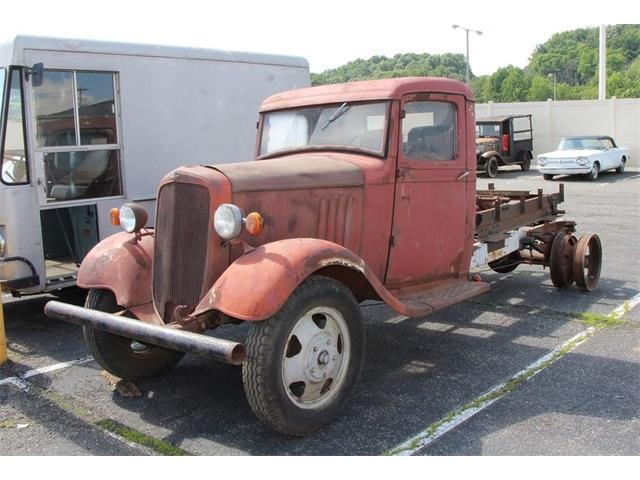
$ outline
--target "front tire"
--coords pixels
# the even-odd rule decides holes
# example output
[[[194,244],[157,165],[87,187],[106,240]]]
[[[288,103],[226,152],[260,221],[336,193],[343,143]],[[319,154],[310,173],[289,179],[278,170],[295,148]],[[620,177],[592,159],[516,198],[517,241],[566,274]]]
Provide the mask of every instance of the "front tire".
[[[486,171],[487,175],[491,178],[495,178],[497,175],[499,168],[498,162],[496,157],[491,157],[487,162],[486,167]]]
[[[600,167],[598,162],[594,162],[592,166],[591,170],[587,175],[588,180],[590,181],[594,181],[598,179],[600,171]]]
[[[287,434],[299,436],[308,435],[329,423],[342,410],[359,375],[364,357],[364,336],[360,310],[354,297],[344,285],[328,277],[312,276],[296,289],[278,313],[264,321],[253,323],[246,343],[248,358],[243,367],[243,380],[247,399],[254,413],[264,422],[277,431]]]
[[[130,339],[84,326],[83,330],[85,341],[96,361],[109,373],[126,380],[134,380],[152,377],[170,370],[182,359],[185,353],[155,346],[141,344]],[[123,309],[117,305],[114,294],[106,290],[89,290],[84,307],[108,313],[114,313]]]

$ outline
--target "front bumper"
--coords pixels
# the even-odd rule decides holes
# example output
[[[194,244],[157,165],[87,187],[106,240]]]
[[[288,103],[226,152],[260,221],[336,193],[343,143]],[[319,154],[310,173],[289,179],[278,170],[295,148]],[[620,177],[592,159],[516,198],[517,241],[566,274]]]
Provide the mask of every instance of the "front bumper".
[[[584,166],[553,166],[544,165],[546,166],[539,166],[538,168],[539,172],[543,174],[562,175],[585,174],[589,173],[592,167],[590,165]]]
[[[238,365],[243,363],[246,358],[246,350],[243,344],[223,339],[177,329],[166,326],[153,325],[134,319],[55,301],[50,301],[45,306],[44,312],[47,316],[72,323],[104,331],[116,335],[136,340],[140,342],[180,351],[194,353],[230,364]]]

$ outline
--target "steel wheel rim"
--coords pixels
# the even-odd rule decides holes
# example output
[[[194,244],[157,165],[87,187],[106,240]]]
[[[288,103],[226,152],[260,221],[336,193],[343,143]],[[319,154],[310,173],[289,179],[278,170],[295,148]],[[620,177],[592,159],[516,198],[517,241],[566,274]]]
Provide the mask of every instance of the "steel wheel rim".
[[[576,249],[573,265],[573,273],[577,286],[586,290],[591,291],[597,286],[600,277],[602,257],[602,251],[600,238],[595,234],[580,236]]]
[[[297,407],[305,409],[319,409],[330,403],[337,395],[345,382],[351,354],[351,345],[348,327],[343,315],[335,308],[324,306],[311,309],[298,319],[288,335],[283,354],[281,375],[283,387],[288,397]]]
[[[573,267],[573,262],[576,244],[578,242],[575,236],[568,233],[559,232],[554,239],[550,254],[550,271],[552,282],[556,287],[560,288],[568,286],[574,282]]]
[[[592,179],[596,180],[598,178],[599,174],[599,169],[598,165],[594,163],[592,167],[591,175]]]

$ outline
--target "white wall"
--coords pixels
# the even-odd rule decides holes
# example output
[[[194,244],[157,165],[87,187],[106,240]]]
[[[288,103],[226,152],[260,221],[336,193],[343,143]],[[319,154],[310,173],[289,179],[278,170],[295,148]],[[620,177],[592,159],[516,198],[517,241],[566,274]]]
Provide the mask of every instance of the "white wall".
[[[631,158],[628,167],[640,167],[640,99],[612,99],[602,100],[558,101],[511,103],[490,103],[476,105],[476,119],[494,116],[512,114],[532,114],[534,141],[534,155],[554,150],[560,139],[565,136],[578,135],[608,135],[613,137],[617,144],[631,149]]]

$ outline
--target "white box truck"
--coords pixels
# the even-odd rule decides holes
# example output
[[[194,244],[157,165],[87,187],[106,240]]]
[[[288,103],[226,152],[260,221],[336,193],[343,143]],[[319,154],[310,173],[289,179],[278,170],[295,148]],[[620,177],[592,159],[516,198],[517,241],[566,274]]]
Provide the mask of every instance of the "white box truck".
[[[186,48],[18,36],[13,42],[0,46],[0,143],[2,166],[0,181],[0,289],[18,294],[46,292],[75,284],[77,266],[96,242],[120,230],[110,224],[109,211],[128,201],[144,204],[153,216],[157,186],[163,176],[180,165],[199,165],[252,160],[258,107],[264,98],[281,91],[310,85],[308,61],[299,57]]]

